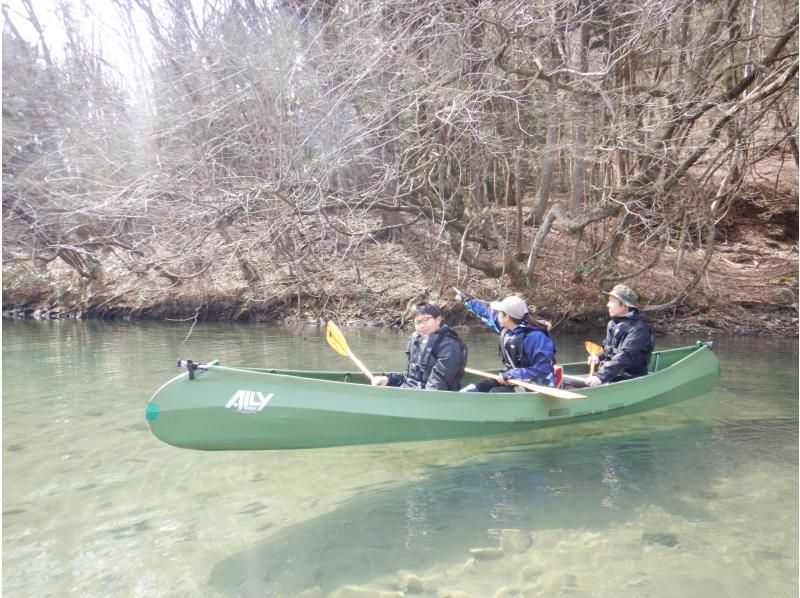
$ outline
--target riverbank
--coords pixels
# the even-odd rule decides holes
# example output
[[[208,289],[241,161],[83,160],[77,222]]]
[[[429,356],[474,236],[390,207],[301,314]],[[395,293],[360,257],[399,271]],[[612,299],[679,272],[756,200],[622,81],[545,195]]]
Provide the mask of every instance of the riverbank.
[[[702,280],[682,300],[674,301],[686,287],[687,276],[674,274],[675,248],[665,247],[660,263],[639,274],[632,282],[625,274],[638,268],[641,259],[629,254],[618,258],[615,271],[586,281],[567,266],[573,240],[564,233],[553,233],[543,252],[534,280],[515,285],[511,273],[494,280],[460,264],[446,247],[432,243],[425,229],[408,230],[402,243],[364,244],[342,255],[319,246],[320,259],[306,261],[302,270],[273,265],[259,282],[246,284],[230,261],[219,264],[203,276],[177,282],[149,273],[127,277],[109,268],[104,279],[80,281],[71,269],[52,261],[45,270],[21,263],[4,269],[3,315],[10,317],[204,321],[244,321],[295,324],[335,319],[344,325],[405,327],[410,306],[423,299],[441,304],[451,325],[477,324],[453,298],[455,285],[486,301],[515,292],[525,297],[536,313],[563,331],[602,330],[607,320],[604,291],[623,279],[639,291],[643,311],[657,332],[696,334],[705,338],[720,334],[733,334],[792,337],[798,335],[798,261],[796,244],[775,242],[758,229],[744,230],[716,246]],[[691,273],[701,266],[706,254],[698,247],[683,254],[683,271]]]

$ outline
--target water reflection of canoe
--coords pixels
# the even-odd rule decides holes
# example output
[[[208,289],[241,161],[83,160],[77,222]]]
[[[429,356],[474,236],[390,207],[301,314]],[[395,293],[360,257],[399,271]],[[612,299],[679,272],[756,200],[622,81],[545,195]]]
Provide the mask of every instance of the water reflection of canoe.
[[[221,450],[293,449],[440,439],[497,434],[619,416],[660,407],[707,393],[715,386],[720,374],[719,362],[708,344],[698,343],[694,346],[655,352],[651,358],[649,376],[579,391],[587,397],[581,400],[546,398],[534,393],[482,394],[371,387],[362,373],[324,372],[224,367],[215,362],[190,368],[158,389],[147,406],[146,418],[154,435],[166,443],[183,448]],[[586,363],[564,364],[564,374],[586,374]]]
[[[711,427],[696,420],[680,423],[667,416],[657,426],[606,434],[570,434],[568,430],[550,429],[547,434],[524,434],[428,445],[413,453],[386,446],[348,452],[349,466],[378,460],[388,475],[382,482],[365,485],[363,478],[331,500],[335,509],[315,504],[304,516],[276,522],[256,543],[243,543],[241,551],[227,555],[213,567],[208,582],[221,596],[337,596],[336,588],[353,586],[365,588],[347,595],[381,596],[377,589],[414,572],[444,585],[470,587],[470,593],[449,595],[492,596],[507,581],[511,564],[487,568],[478,581],[464,562],[473,556],[469,548],[502,546],[502,530],[510,528],[535,534],[528,556],[532,561],[548,553],[555,569],[561,553],[543,549],[549,542],[564,541],[571,553],[596,551],[595,532],[607,538],[623,536],[619,550],[629,550],[632,529],[642,526],[642,543],[659,532],[660,519],[651,517],[653,512],[673,513],[679,508],[688,532],[699,521],[713,520],[714,499],[692,499],[686,489],[705,490],[720,463],[708,456]],[[342,459],[339,454],[298,456],[291,461],[298,470],[311,471]],[[240,510],[238,517],[244,530],[266,523],[258,505],[268,512],[269,506],[257,501],[250,512]],[[244,492],[255,502],[267,492],[256,490],[270,484],[270,472]],[[399,457],[410,470],[392,475],[391,463]],[[682,535],[684,529],[677,523],[669,532]],[[444,453],[452,458],[443,463],[434,456]],[[727,443],[736,434],[720,436]],[[540,436],[550,436],[547,442],[539,443]],[[368,559],[364,555],[364,546],[370,547]],[[448,595],[442,586],[436,595]],[[556,594],[545,590],[536,595]],[[437,466],[415,468],[436,462]]]

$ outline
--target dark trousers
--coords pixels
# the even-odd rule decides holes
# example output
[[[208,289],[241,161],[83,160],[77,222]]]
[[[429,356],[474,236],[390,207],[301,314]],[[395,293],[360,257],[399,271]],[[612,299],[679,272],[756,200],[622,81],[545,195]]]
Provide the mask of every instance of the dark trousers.
[[[563,375],[561,384],[561,388],[569,389],[570,388],[586,388],[585,376],[577,376]]]
[[[470,392],[489,392],[493,393],[508,392],[514,392],[514,385],[500,385],[495,380],[487,379],[474,384],[474,389],[470,390]]]
[[[587,387],[585,380],[586,376],[572,376],[564,375],[562,378],[561,388],[569,389],[572,388],[583,388]],[[617,382],[632,379],[634,376],[624,375],[611,380],[610,382]]]

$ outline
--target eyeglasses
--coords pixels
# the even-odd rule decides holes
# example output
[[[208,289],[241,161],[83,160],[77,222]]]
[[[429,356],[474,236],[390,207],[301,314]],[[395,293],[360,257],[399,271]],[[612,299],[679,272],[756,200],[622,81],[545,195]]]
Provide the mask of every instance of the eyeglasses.
[[[434,319],[434,317],[432,316],[426,316],[426,317],[415,319],[413,322],[415,326],[421,326],[425,324]]]

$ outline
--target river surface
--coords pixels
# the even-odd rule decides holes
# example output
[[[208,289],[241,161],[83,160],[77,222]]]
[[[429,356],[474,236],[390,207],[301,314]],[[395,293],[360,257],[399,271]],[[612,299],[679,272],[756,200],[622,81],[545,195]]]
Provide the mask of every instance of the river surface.
[[[4,597],[87,596],[304,596],[424,596],[777,597],[798,596],[798,341],[723,337],[715,343],[723,374],[715,392],[670,407],[611,420],[487,438],[276,452],[200,452],[169,447],[151,436],[144,416],[147,400],[160,385],[178,373],[175,359],[219,360],[225,365],[351,370],[353,366],[326,346],[321,330],[257,325],[7,321],[3,321],[2,404],[2,593]],[[343,327],[351,349],[374,371],[402,369],[407,332]],[[496,337],[482,330],[462,334],[470,348],[470,366],[496,367]],[[559,362],[583,360],[583,338],[556,335]],[[659,338],[660,348],[691,344],[698,338]]]

